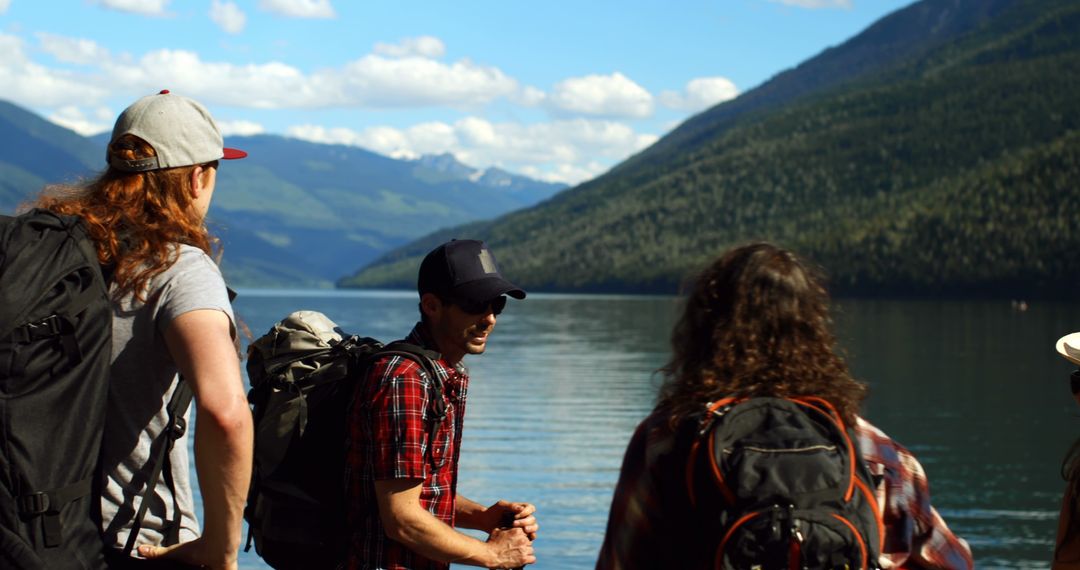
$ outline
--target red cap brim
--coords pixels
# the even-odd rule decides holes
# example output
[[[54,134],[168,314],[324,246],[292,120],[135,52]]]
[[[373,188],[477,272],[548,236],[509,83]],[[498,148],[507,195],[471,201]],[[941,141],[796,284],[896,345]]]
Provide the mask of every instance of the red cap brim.
[[[247,152],[238,149],[228,148],[223,148],[223,156],[222,158],[226,160],[239,159],[247,157]]]

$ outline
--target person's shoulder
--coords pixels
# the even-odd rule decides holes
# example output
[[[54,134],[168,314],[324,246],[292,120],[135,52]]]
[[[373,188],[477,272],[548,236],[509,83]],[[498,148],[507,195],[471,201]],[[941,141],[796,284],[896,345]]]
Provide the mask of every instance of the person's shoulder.
[[[151,288],[158,288],[174,286],[180,282],[185,288],[193,283],[213,284],[219,282],[224,286],[224,279],[219,267],[204,251],[196,247],[184,244],[175,244],[175,258],[166,269],[151,279]]]
[[[634,438],[650,450],[650,455],[662,455],[672,452],[677,448],[686,447],[694,438],[696,423],[688,419],[684,419],[676,424],[672,424],[671,415],[669,411],[660,408],[654,410],[637,425]]]
[[[221,274],[220,269],[210,256],[200,248],[186,244],[178,244],[177,249],[178,253],[177,258],[173,265],[170,269],[176,270],[180,270],[201,268],[209,270],[219,275]]]
[[[884,431],[861,416],[857,416],[854,428],[855,433],[861,453],[868,461],[885,464],[887,466],[896,466],[914,459],[913,455],[901,444],[888,435]]]
[[[160,322],[165,327],[176,317],[189,311],[203,309],[214,309],[224,311],[231,321],[234,318],[227,288],[220,270],[211,258],[199,248],[177,244],[176,259],[164,272],[151,278],[150,289],[159,317],[165,317]]]
[[[377,354],[374,358],[370,367],[369,376],[373,378],[407,378],[426,379],[427,373],[424,366],[416,359],[400,353],[388,353],[384,354]]]

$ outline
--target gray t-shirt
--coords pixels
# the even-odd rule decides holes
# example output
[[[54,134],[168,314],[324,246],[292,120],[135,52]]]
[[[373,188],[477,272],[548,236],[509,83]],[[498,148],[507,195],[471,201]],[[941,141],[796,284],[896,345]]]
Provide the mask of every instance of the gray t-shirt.
[[[175,318],[190,311],[208,309],[223,311],[235,323],[225,284],[219,269],[205,253],[194,247],[181,245],[178,260],[167,270],[151,280],[146,302],[138,302],[129,294],[113,307],[113,355],[111,369],[109,406],[102,451],[105,482],[101,506],[106,543],[120,549],[125,545],[151,469],[150,446],[168,422],[165,408],[175,390],[178,371],[167,349],[163,335]],[[169,527],[179,521],[181,542],[191,541],[199,535],[199,523],[196,516],[190,478],[188,438],[187,433],[176,442],[169,455],[179,514],[163,474],[152,496],[136,544],[161,544]]]

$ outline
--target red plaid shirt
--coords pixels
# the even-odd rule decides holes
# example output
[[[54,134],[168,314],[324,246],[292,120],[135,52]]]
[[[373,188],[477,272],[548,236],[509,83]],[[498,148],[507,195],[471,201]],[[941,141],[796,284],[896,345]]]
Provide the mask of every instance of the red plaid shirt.
[[[346,484],[348,488],[350,540],[347,568],[373,570],[446,570],[450,564],[429,560],[388,538],[379,515],[374,486],[375,480],[398,479],[423,479],[420,504],[439,520],[453,527],[462,421],[464,416],[468,377],[464,366],[452,367],[442,360],[436,361],[436,371],[442,382],[446,409],[445,418],[436,425],[430,399],[432,395],[431,380],[416,361],[398,356],[390,356],[375,362],[364,386],[358,389],[349,421],[349,435],[346,458]],[[426,337],[423,324],[418,324],[404,341],[429,348],[433,345]]]
[[[600,570],[614,570],[712,567],[716,536],[708,535],[690,503],[685,485],[685,468],[690,446],[696,434],[696,423],[686,422],[677,434],[667,427],[667,414],[653,413],[640,424],[627,449],[610,511],[607,530],[596,567]],[[859,446],[873,473],[885,476],[877,491],[885,526],[885,549],[879,563],[885,568],[968,569],[974,567],[968,543],[954,535],[931,505],[926,477],[917,460],[905,449],[861,418],[855,429]]]

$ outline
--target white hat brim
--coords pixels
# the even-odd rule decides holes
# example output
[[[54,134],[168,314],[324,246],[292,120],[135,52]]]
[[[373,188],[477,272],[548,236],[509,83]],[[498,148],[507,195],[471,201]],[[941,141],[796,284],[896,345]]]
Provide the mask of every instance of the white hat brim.
[[[1076,332],[1064,336],[1059,339],[1056,344],[1056,350],[1060,355],[1074,364],[1080,366],[1080,332]]]

